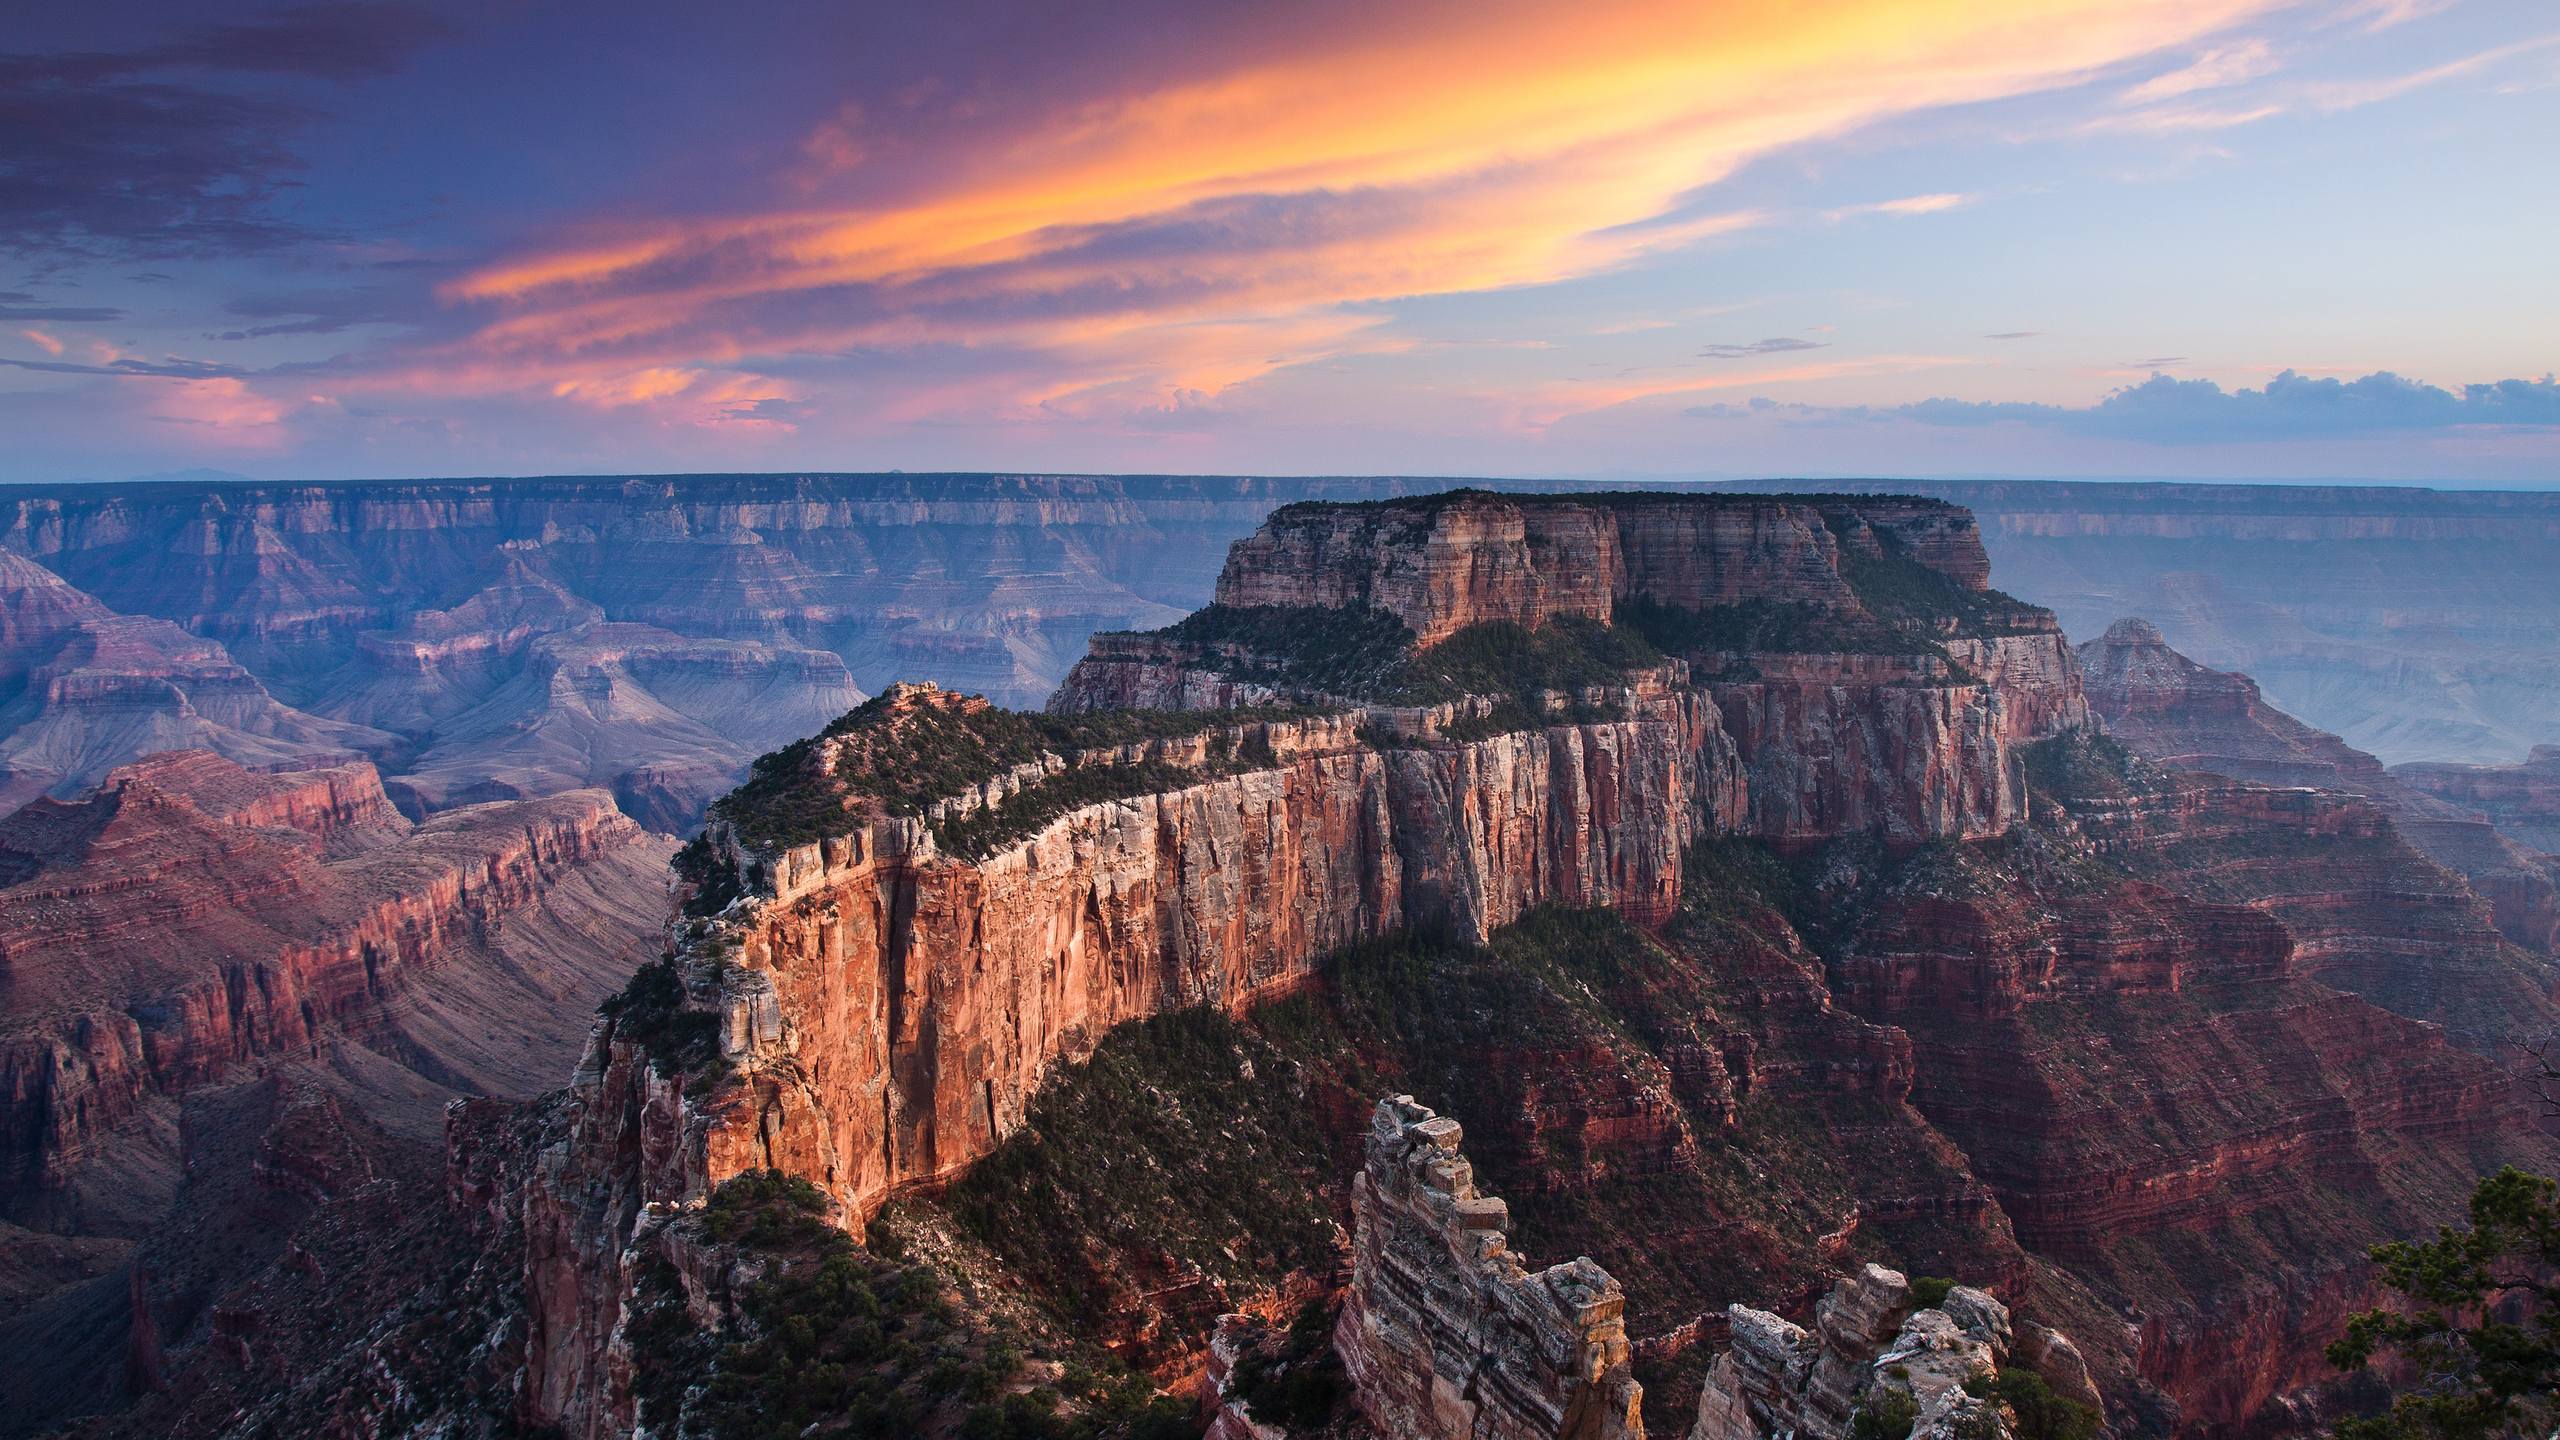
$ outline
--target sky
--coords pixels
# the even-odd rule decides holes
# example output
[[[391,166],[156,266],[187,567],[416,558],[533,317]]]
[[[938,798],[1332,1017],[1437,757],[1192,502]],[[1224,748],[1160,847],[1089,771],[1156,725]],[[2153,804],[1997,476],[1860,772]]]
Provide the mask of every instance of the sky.
[[[2560,9],[2538,0],[1806,0],[1136,3],[231,5],[102,2],[13,15],[0,60],[0,481],[55,481],[208,470],[272,479],[559,473],[888,469],[1709,477],[1865,475],[2167,476],[2560,486]]]

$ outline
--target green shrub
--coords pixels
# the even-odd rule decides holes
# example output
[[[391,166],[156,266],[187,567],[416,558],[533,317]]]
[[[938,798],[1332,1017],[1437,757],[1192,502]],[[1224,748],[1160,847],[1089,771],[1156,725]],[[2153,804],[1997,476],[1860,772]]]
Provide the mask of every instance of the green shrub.
[[[1229,1388],[1256,1420],[1294,1430],[1320,1427],[1338,1414],[1350,1390],[1342,1363],[1329,1345],[1336,1313],[1320,1300],[1310,1300],[1301,1307],[1281,1344],[1260,1346],[1241,1356]]]
[[[1850,1440],[1907,1440],[1918,1418],[1918,1403],[1907,1389],[1889,1386],[1877,1386],[1869,1391],[1851,1419]]]
[[[813,1434],[886,1440],[931,1432],[1005,1440],[1157,1440],[1197,1432],[1180,1428],[1190,1409],[1097,1353],[1074,1358],[1085,1388],[1070,1397],[1041,1386],[1018,1391],[1028,1360],[1021,1338],[953,1302],[949,1280],[928,1266],[867,1252],[826,1221],[826,1196],[804,1179],[769,1170],[741,1175],[718,1188],[693,1221],[706,1239],[763,1262],[764,1275],[738,1293],[734,1317],[709,1333],[690,1321],[674,1267],[655,1255],[643,1263],[627,1330],[633,1349],[634,1396],[641,1421],[659,1433],[737,1440]]]
[[[2094,1440],[2102,1427],[2099,1412],[2054,1392],[2041,1375],[2032,1370],[2021,1367],[2002,1369],[1991,1377],[1977,1376],[1966,1381],[1965,1390],[1977,1398],[1996,1400],[2010,1411],[2018,1440]]]
[[[712,806],[713,815],[732,824],[749,847],[769,852],[844,832],[856,807],[867,803],[890,815],[916,815],[951,797],[1052,753],[1071,760],[1083,753],[1306,717],[1320,712],[1304,706],[1273,705],[1197,711],[1117,710],[1062,715],[1008,710],[972,701],[940,704],[897,703],[885,694],[840,717],[817,736],[795,742],[754,761],[747,780]],[[1242,764],[1272,755],[1267,742],[1255,735],[1238,748]],[[842,741],[833,773],[819,774],[820,740]]]
[[[719,1059],[719,1017],[711,1012],[685,1008],[688,999],[681,973],[673,958],[664,958],[639,967],[621,991],[603,1000],[598,1011],[615,1022],[615,1037],[635,1043],[662,1073],[673,1074],[698,1071]]]
[[[1924,1276],[1913,1280],[1911,1287],[1911,1294],[1916,1308],[1924,1309],[1935,1308],[1942,1305],[1957,1282],[1949,1278]]]

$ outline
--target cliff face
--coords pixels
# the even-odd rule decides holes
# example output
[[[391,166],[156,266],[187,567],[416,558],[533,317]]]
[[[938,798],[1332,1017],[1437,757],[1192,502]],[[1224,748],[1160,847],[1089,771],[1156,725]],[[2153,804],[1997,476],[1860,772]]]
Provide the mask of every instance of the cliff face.
[[[1969,1393],[1967,1383],[1993,1380],[2018,1349],[2029,1348],[2063,1379],[2056,1392],[2095,1409],[2098,1397],[2069,1339],[2035,1326],[2032,1347],[2018,1347],[2009,1309],[1993,1296],[1973,1287],[1955,1286],[1934,1306],[1918,1305],[1901,1273],[1871,1264],[1837,1282],[1816,1308],[1816,1326],[1810,1331],[1769,1312],[1736,1303],[1726,1313],[1732,1348],[1718,1358],[1705,1387],[1688,1440],[1760,1440],[1773,1436],[1803,1436],[1810,1440],[1843,1440],[1861,1410],[1880,1418],[1900,1399],[1911,1414],[1904,1435],[1931,1440],[1952,1436],[2013,1434],[1998,1402]]]
[[[1989,836],[2016,823],[2018,794],[2009,746],[2087,723],[2078,670],[2050,614],[1987,594],[1988,566],[1969,516],[1934,502],[1733,496],[1603,496],[1584,501],[1461,493],[1425,501],[1288,507],[1234,549],[1215,601],[1239,615],[1274,606],[1311,612],[1384,612],[1405,628],[1423,653],[1471,627],[1505,623],[1531,629],[1561,618],[1608,624],[1627,606],[1694,617],[1782,611],[1809,617],[1810,634],[1682,636],[1678,644],[1737,747],[1748,782],[1746,832],[1791,844],[1874,830],[1904,844],[1944,835]],[[1187,638],[1180,633],[1100,636],[1051,704],[1062,711],[1255,703],[1291,693],[1291,683],[1245,643]],[[1908,592],[1934,588],[1934,612],[1904,613]]]
[[[1857,612],[1862,607],[1843,570],[1840,542],[1822,504],[1774,497],[1602,496],[1585,501],[1548,498],[1527,502],[1479,492],[1458,492],[1424,501],[1286,507],[1231,550],[1213,599],[1220,605],[1382,609],[1398,617],[1426,647],[1471,624],[1506,621],[1532,628],[1562,616],[1609,622],[1618,601],[1631,599],[1694,610],[1749,601],[1808,604],[1828,611]],[[1968,514],[1928,502],[1839,501],[1852,547],[1877,552],[1889,544],[1964,590],[1987,589],[1989,566]]]
[[[1542,556],[1626,576],[1630,508],[1463,499],[1432,505],[1284,513],[1263,546],[1328,572],[1232,596],[1308,622],[1387,610],[1408,648],[1332,673],[1383,687],[1369,699],[1304,684],[1250,627],[1105,641],[1049,717],[1004,716],[936,690],[901,691],[779,758],[723,808],[688,871],[707,890],[654,999],[631,991],[596,1034],[575,1086],[571,1141],[544,1156],[517,1207],[527,1242],[529,1418],[600,1436],[628,1422],[633,1236],[731,1178],[769,1165],[810,1180],[857,1219],[987,1156],[1029,1121],[1042,1087],[1125,1022],[1201,1005],[1231,1016],[1335,983],[1327,958],[1392,935],[1435,932],[1490,949],[1492,971],[1342,977],[1395,1018],[1329,999],[1349,1053],[1328,1058],[1300,1012],[1289,1066],[1392,1062],[1447,1090],[1487,1086],[1483,1131],[1534,1229],[1655,1279],[1659,1306],[1713,1304],[1856,1254],[1905,1253],[2099,1326],[2091,1355],[2116,1403],[2168,1407],[2196,1431],[2236,1431],[2312,1383],[2328,1323],[2362,1300],[2361,1249],[2453,1211],[2480,1155],[2542,1155],[2502,1076],[2419,1020],[2492,1044],[2495,1013],[2533,1015],[2532,972],[2365,801],[2200,778],[2093,776],[2077,667],[2046,616],[1984,591],[1961,525],[1931,505],[1811,507],[1834,549],[1806,544],[1856,606],[1829,610],[1800,591],[1718,613],[1538,573]],[[1466,1307],[1404,1286],[1370,1385],[1431,1424],[1457,1424],[1417,1339]],[[1474,674],[1488,620],[1520,626],[1531,678],[1502,693],[1407,697],[1403,675]],[[1670,651],[1604,685],[1534,646],[1642,620]],[[1647,929],[1504,963],[1547,901],[1608,908]],[[1308,702],[1310,711],[1114,718],[1102,696]],[[1173,1300],[1125,1298],[1109,1333],[1141,1353],[1186,1323]],[[1654,1310],[1645,1340],[1676,1356],[1699,1317]],[[1520,1400],[1532,1430],[1563,1412]]]
[[[219,645],[164,621],[119,615],[26,558],[0,550],[0,815],[44,793],[65,799],[94,785],[116,766],[157,751],[202,748],[258,769],[294,768],[387,753],[398,745],[390,734],[305,713],[280,703]]]
[[[1924,631],[1908,656],[1752,655],[1752,679],[1697,685],[1679,660],[1570,696],[1527,697],[1551,715],[1491,725],[1485,700],[1346,708],[1318,718],[1245,723],[1222,746],[1269,761],[1071,809],[974,860],[945,852],[933,816],[1026,804],[1056,768],[1036,766],[924,815],[862,819],[858,804],[823,839],[775,848],[719,818],[705,843],[747,898],[695,926],[683,945],[688,1004],[716,1010],[720,1061],[708,1081],[653,1070],[627,1019],[606,1025],[580,1082],[599,1151],[637,1154],[636,1168],[558,1172],[530,1232],[560,1234],[558,1268],[534,1270],[554,1330],[536,1360],[572,1429],[599,1423],[580,1398],[604,1393],[619,1308],[615,1234],[647,1203],[679,1203],[745,1171],[773,1166],[813,1179],[854,1215],[867,1215],[900,1186],[949,1174],[994,1149],[1055,1065],[1083,1057],[1114,1024],[1194,1004],[1236,1010],[1305,984],[1325,956],[1362,941],[1417,929],[1482,939],[1541,903],[1603,906],[1658,923],[1679,906],[1683,850],[1700,836],[1742,833],[1790,847],[1868,833],[1898,845],[2003,834],[2023,816],[2012,740],[2083,713],[2049,622],[2021,609],[1975,650],[1998,680],[1958,674]],[[1603,619],[1611,591],[1550,584],[1556,571],[1645,578],[1637,597],[1747,594],[1813,567],[1819,592],[1863,615],[1821,512],[1810,506],[1631,501],[1620,509],[1465,498],[1421,507],[1305,507],[1282,515],[1230,565],[1228,596],[1241,602],[1410,600],[1407,628],[1452,635],[1490,620]],[[1886,504],[1848,528],[1858,550],[1922,554],[1948,569],[1925,584],[1979,594],[1978,550],[1946,507]],[[1134,693],[1189,701],[1269,697],[1198,686],[1144,650]],[[1262,550],[1333,570],[1305,593],[1253,590]],[[976,714],[954,696],[902,691],[872,724],[903,725],[906,711]],[[1089,663],[1070,682],[1065,712],[1093,713],[1102,671]],[[821,742],[814,775],[838,765],[850,738]],[[1671,537],[1707,548],[1684,568]]]
[[[2077,648],[2085,692],[2093,709],[2105,719],[2110,733],[2147,759],[2166,768],[2201,770],[2274,785],[2303,785],[2365,793],[2385,782],[2380,761],[2265,704],[2258,685],[2247,676],[2205,668],[2173,650],[2155,627],[2140,619],[2117,620],[2100,638]]]
[[[575,1060],[597,1001],[623,982],[663,933],[669,843],[641,831],[597,791],[461,809],[416,824],[397,813],[368,765],[263,774],[205,752],[171,752],[115,770],[95,793],[71,803],[40,799],[0,822],[0,1145],[0,1262],[21,1278],[0,1310],[0,1342],[25,1361],[0,1382],[0,1429],[19,1434],[131,1403],[125,1358],[158,1355],[146,1373],[178,1395],[200,1395],[327,1334],[359,1334],[399,1296],[434,1288],[473,1252],[446,1233],[419,1250],[396,1242],[441,1173],[439,1109],[455,1093],[534,1096]],[[242,1292],[266,1284],[309,1295],[362,1274],[373,1284],[326,1321]],[[215,1432],[238,1405],[211,1398],[200,1428]]]
[[[2391,775],[2407,786],[2445,802],[2482,812],[2502,833],[2544,854],[2560,854],[2560,745],[2536,745],[2522,765],[2488,765],[2417,764],[2395,767]]]

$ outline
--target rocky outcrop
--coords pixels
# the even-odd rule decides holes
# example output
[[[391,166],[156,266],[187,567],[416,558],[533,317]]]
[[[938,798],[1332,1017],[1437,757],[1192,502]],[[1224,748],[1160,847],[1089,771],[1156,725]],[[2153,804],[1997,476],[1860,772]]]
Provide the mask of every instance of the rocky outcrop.
[[[1740,833],[1796,847],[1847,834],[1876,833],[1905,846],[1934,838],[1982,838],[2005,832],[2021,818],[2020,780],[2005,737],[2004,708],[1994,690],[1950,684],[1857,683],[1845,675],[1812,673],[1765,656],[1776,677],[1713,685],[1711,693],[1744,765],[1748,814]]]
[[[1505,1203],[1476,1191],[1458,1124],[1400,1095],[1381,1102],[1372,1120],[1363,1171],[1356,1177],[1353,1275],[1333,1342],[1353,1385],[1355,1404],[1379,1434],[1422,1440],[1640,1440],[1644,1429],[1618,1283],[1586,1257],[1533,1273],[1508,1247]]]
[[[2257,684],[2246,675],[2209,669],[2176,652],[2150,622],[2131,617],[2115,621],[2100,638],[2077,648],[2086,697],[2113,736],[2153,763],[2172,769],[2202,770],[2266,784],[2308,786],[2365,794],[2387,783],[2380,762],[2332,735],[2317,730],[2266,704]]]
[[[692,927],[681,946],[687,1010],[716,1016],[717,1063],[653,1058],[609,1021],[580,1076],[585,1153],[634,1155],[633,1164],[555,1171],[528,1232],[559,1234],[560,1269],[535,1268],[534,1288],[557,1327],[537,1390],[568,1408],[541,1413],[581,1431],[610,1362],[620,1248],[642,1206],[687,1203],[736,1173],[772,1166],[809,1178],[857,1217],[903,1186],[953,1174],[1015,1129],[1043,1078],[1123,1021],[1203,1003],[1234,1011],[1296,988],[1341,947],[1417,928],[1479,940],[1540,904],[1598,905],[1658,923],[1678,907],[1684,849],[1700,837],[1741,833],[1791,847],[1871,833],[1896,846],[2005,834],[2025,813],[2012,743],[2032,727],[2080,718],[2067,655],[2026,617],[1973,654],[2021,696],[1956,670],[1924,637],[1911,655],[1766,656],[1753,678],[1701,687],[1678,660],[1612,687],[1545,697],[1549,718],[1455,741],[1490,714],[1481,696],[1426,708],[1331,703],[1319,718],[1244,722],[1218,750],[1270,760],[1067,811],[976,859],[944,853],[935,827],[961,810],[1016,805],[1069,762],[1052,757],[912,815],[890,815],[848,794],[823,800],[823,838],[769,849],[732,817],[715,819],[704,842],[740,900]],[[1561,569],[1642,581],[1642,598],[1741,595],[1813,574],[1854,605],[1823,511],[1797,502],[1628,499],[1601,506],[1467,496],[1422,506],[1301,507],[1284,513],[1230,565],[1230,604],[1395,601],[1420,632],[1506,618],[1603,618],[1614,590],[1556,578]],[[1985,578],[1961,516],[1936,505],[1877,502],[1850,528],[1853,548],[1924,557],[1955,592],[1975,594]],[[1332,566],[1339,577],[1301,595],[1258,589],[1262,550]],[[1249,698],[1161,668],[1140,694],[1160,703]],[[964,712],[979,703],[921,687],[894,692],[876,724],[917,706]],[[823,791],[852,737],[831,732],[805,762]],[[1198,767],[1206,739],[1123,757]]]
[[[1464,493],[1421,502],[1378,506],[1296,506],[1285,508],[1230,550],[1215,596],[1225,605],[1384,609],[1405,622],[1419,642],[1427,646],[1470,624],[1504,620],[1531,628],[1564,616],[1606,621],[1624,573],[1613,515],[1596,505],[1545,503],[1529,505]]]
[[[2516,1117],[2499,1076],[2406,1015],[2449,1020],[2416,945],[2383,944],[2367,890],[2314,895],[2308,854],[2404,871],[2388,822],[2361,800],[2191,777],[2084,794],[2044,778],[2031,808],[2021,742],[2085,748],[2075,665],[2030,612],[1988,621],[1966,601],[1953,630],[1911,648],[1757,652],[1696,679],[1683,659],[1582,695],[1504,697],[1549,712],[1499,720],[1481,696],[1424,708],[1326,701],[1316,714],[1208,717],[1113,754],[1185,772],[1133,794],[1048,812],[1020,836],[956,855],[938,837],[959,818],[1001,817],[1091,758],[1023,752],[948,795],[758,789],[777,813],[817,815],[815,840],[766,843],[733,811],[703,845],[717,911],[687,925],[663,1008],[614,1014],[580,1068],[571,1134],[526,1192],[532,1418],[586,1437],[614,1429],[630,1280],[623,1253],[654,1207],[685,1207],[739,1172],[773,1165],[812,1180],[857,1219],[914,1183],[949,1177],[1019,1126],[1043,1081],[1121,1021],[1203,1003],[1235,1012],[1303,986],[1336,947],[1420,928],[1481,942],[1546,899],[1608,906],[1668,933],[1678,956],[1627,955],[1580,981],[1630,1010],[1633,1039],[1505,1040],[1475,1063],[1527,1072],[1490,1132],[1517,1142],[1541,1195],[1601,1194],[1630,1177],[1700,1188],[1697,1217],[1658,1217],[1625,1195],[1593,1228],[1620,1237],[1729,1238],[1775,1269],[1892,1242],[1965,1259],[1961,1273],[2142,1317],[2099,1352],[2113,1395],[2167,1389],[2201,1426],[2235,1427],[2316,1375],[2320,1321],[2363,1298],[2349,1265],[2364,1246],[2451,1211],[2471,1157]],[[1788,1238],[1713,1191],[1707,1148],[1766,1118],[1772,1096],[1820,1117],[1824,1135],[1892,1172],[1823,1192],[1820,1224]],[[1474,528],[1496,555],[1419,577],[1389,561],[1351,572],[1409,591],[1426,626],[1443,603],[1573,618],[1584,591],[1523,578],[1512,560],[1602,533],[1558,522],[1537,545]],[[1803,916],[1686,909],[1682,851],[1735,835],[1818,856]],[[1963,1318],[1902,1324],[1865,1336],[1912,1373],[1972,1353]],[[2475,900],[2428,907],[2415,886],[2388,892],[2412,936],[2491,935]],[[1185,671],[1151,693],[1198,703],[1214,666],[1150,647],[1127,670]],[[1804,1383],[1835,1429],[1848,1425],[1859,1381],[1808,1360]],[[1417,1344],[1397,1343],[1405,1368],[1374,1382],[1440,1426]],[[792,762],[826,785],[866,732],[838,727]],[[1847,555],[1910,556],[1918,544],[1824,521]],[[2360,1199],[2313,1215],[2286,1198],[2306,1175]],[[1310,547],[1375,558],[1364,530],[1323,524]],[[2273,1276],[2300,1305],[2272,1321],[2248,1275]],[[2182,1370],[2179,1346],[2246,1354],[2246,1365]],[[1949,1370],[1924,1402],[1950,1427],[1962,1378]],[[885,705],[969,711],[974,702],[916,689]],[[1094,722],[1081,713],[1008,721],[1007,735]],[[2295,1224],[2319,1229],[2314,1244],[2271,1239]]]
[[[1627,495],[1519,500],[1484,492],[1460,491],[1422,499],[1359,505],[1314,504],[1285,507],[1231,550],[1214,598],[1221,605],[1383,609],[1399,618],[1425,647],[1471,624],[1505,621],[1531,628],[1562,617],[1609,622],[1619,601],[1631,599],[1692,610],[1746,601],[1808,604],[1827,611],[1863,613],[1825,509],[1842,511],[1856,541],[1877,554],[1889,543],[1967,591],[1987,588],[1989,569],[1970,517],[1953,507],[1926,501],[1879,501],[1759,496]]]
[[[2485,814],[2498,831],[2544,854],[2560,854],[2560,745],[2536,745],[2523,763],[2515,765],[2410,764],[2393,768],[2390,774],[2404,785],[2442,801]]]
[[[1810,1332],[1772,1313],[1737,1304],[1728,1308],[1730,1347],[1712,1367],[1688,1440],[1843,1440],[1861,1409],[1890,1414],[1897,1399],[1909,1409],[1908,1435],[1926,1440],[2010,1433],[1998,1404],[1968,1392],[1968,1382],[1989,1381],[2011,1357],[2014,1336],[2008,1307],[1982,1290],[1957,1286],[1934,1307],[1916,1308],[1904,1275],[1871,1263],[1839,1281],[1817,1307],[1815,1329]],[[2042,1330],[2039,1349],[2059,1369],[2077,1357],[2067,1338]],[[2087,1389],[2083,1366],[2078,1388]]]
[[[940,1174],[983,1153],[1014,1125],[1043,1074],[1121,1020],[1202,1003],[1237,1009],[1302,983],[1325,955],[1346,945],[1417,926],[1482,937],[1541,902],[1600,904],[1660,917],[1676,903],[1684,842],[1730,819],[1732,759],[1707,711],[1663,696],[1639,719],[1528,730],[1452,747],[1369,747],[1348,717],[1254,725],[1278,764],[1169,791],[1081,807],[976,863],[943,854],[921,822],[889,820],[766,859],[732,848],[729,863],[763,874],[768,892],[705,924],[687,952],[729,955],[728,1054],[751,1077],[752,1105],[708,1115],[697,1159],[706,1184],[746,1168],[778,1163],[819,1180],[858,1214],[895,1186]],[[917,690],[906,704],[960,704],[942,691]],[[735,831],[715,824],[712,844],[735,847]],[[802,1076],[823,1059],[826,1085]]]

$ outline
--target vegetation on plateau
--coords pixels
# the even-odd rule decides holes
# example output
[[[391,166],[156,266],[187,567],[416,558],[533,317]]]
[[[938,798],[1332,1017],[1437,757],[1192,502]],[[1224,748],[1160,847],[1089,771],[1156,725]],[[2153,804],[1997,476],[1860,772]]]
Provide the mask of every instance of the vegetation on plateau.
[[[1534,628],[1505,620],[1469,625],[1425,648],[1409,629],[1388,611],[1364,607],[1246,607],[1210,605],[1156,635],[1199,647],[1199,663],[1234,678],[1296,692],[1332,694],[1389,704],[1428,705],[1471,696],[1512,697],[1531,702],[1547,693],[1623,684],[1629,671],[1662,663],[1663,655],[1639,634],[1577,617],[1563,617]]]
[[[708,1329],[692,1320],[674,1266],[661,1257],[645,1262],[628,1328],[638,1420],[658,1432],[718,1440],[947,1436],[962,1440],[1171,1440],[1196,1434],[1190,1406],[1085,1346],[1044,1341],[954,1301],[952,1279],[927,1262],[863,1247],[827,1221],[825,1197],[805,1180],[768,1170],[733,1178],[689,1221],[702,1239],[763,1265],[762,1274],[739,1291],[731,1319]]]
[[[1069,714],[1007,710],[969,697],[946,697],[939,703],[905,702],[884,694],[845,714],[820,733],[757,759],[745,782],[713,805],[712,816],[730,823],[749,847],[770,852],[844,831],[855,809],[869,805],[888,815],[918,815],[939,802],[1051,754],[1066,759],[1156,741],[1302,718],[1318,712],[1307,707],[1278,705],[1195,711],[1128,709]],[[833,772],[819,774],[826,741],[837,741]]]

